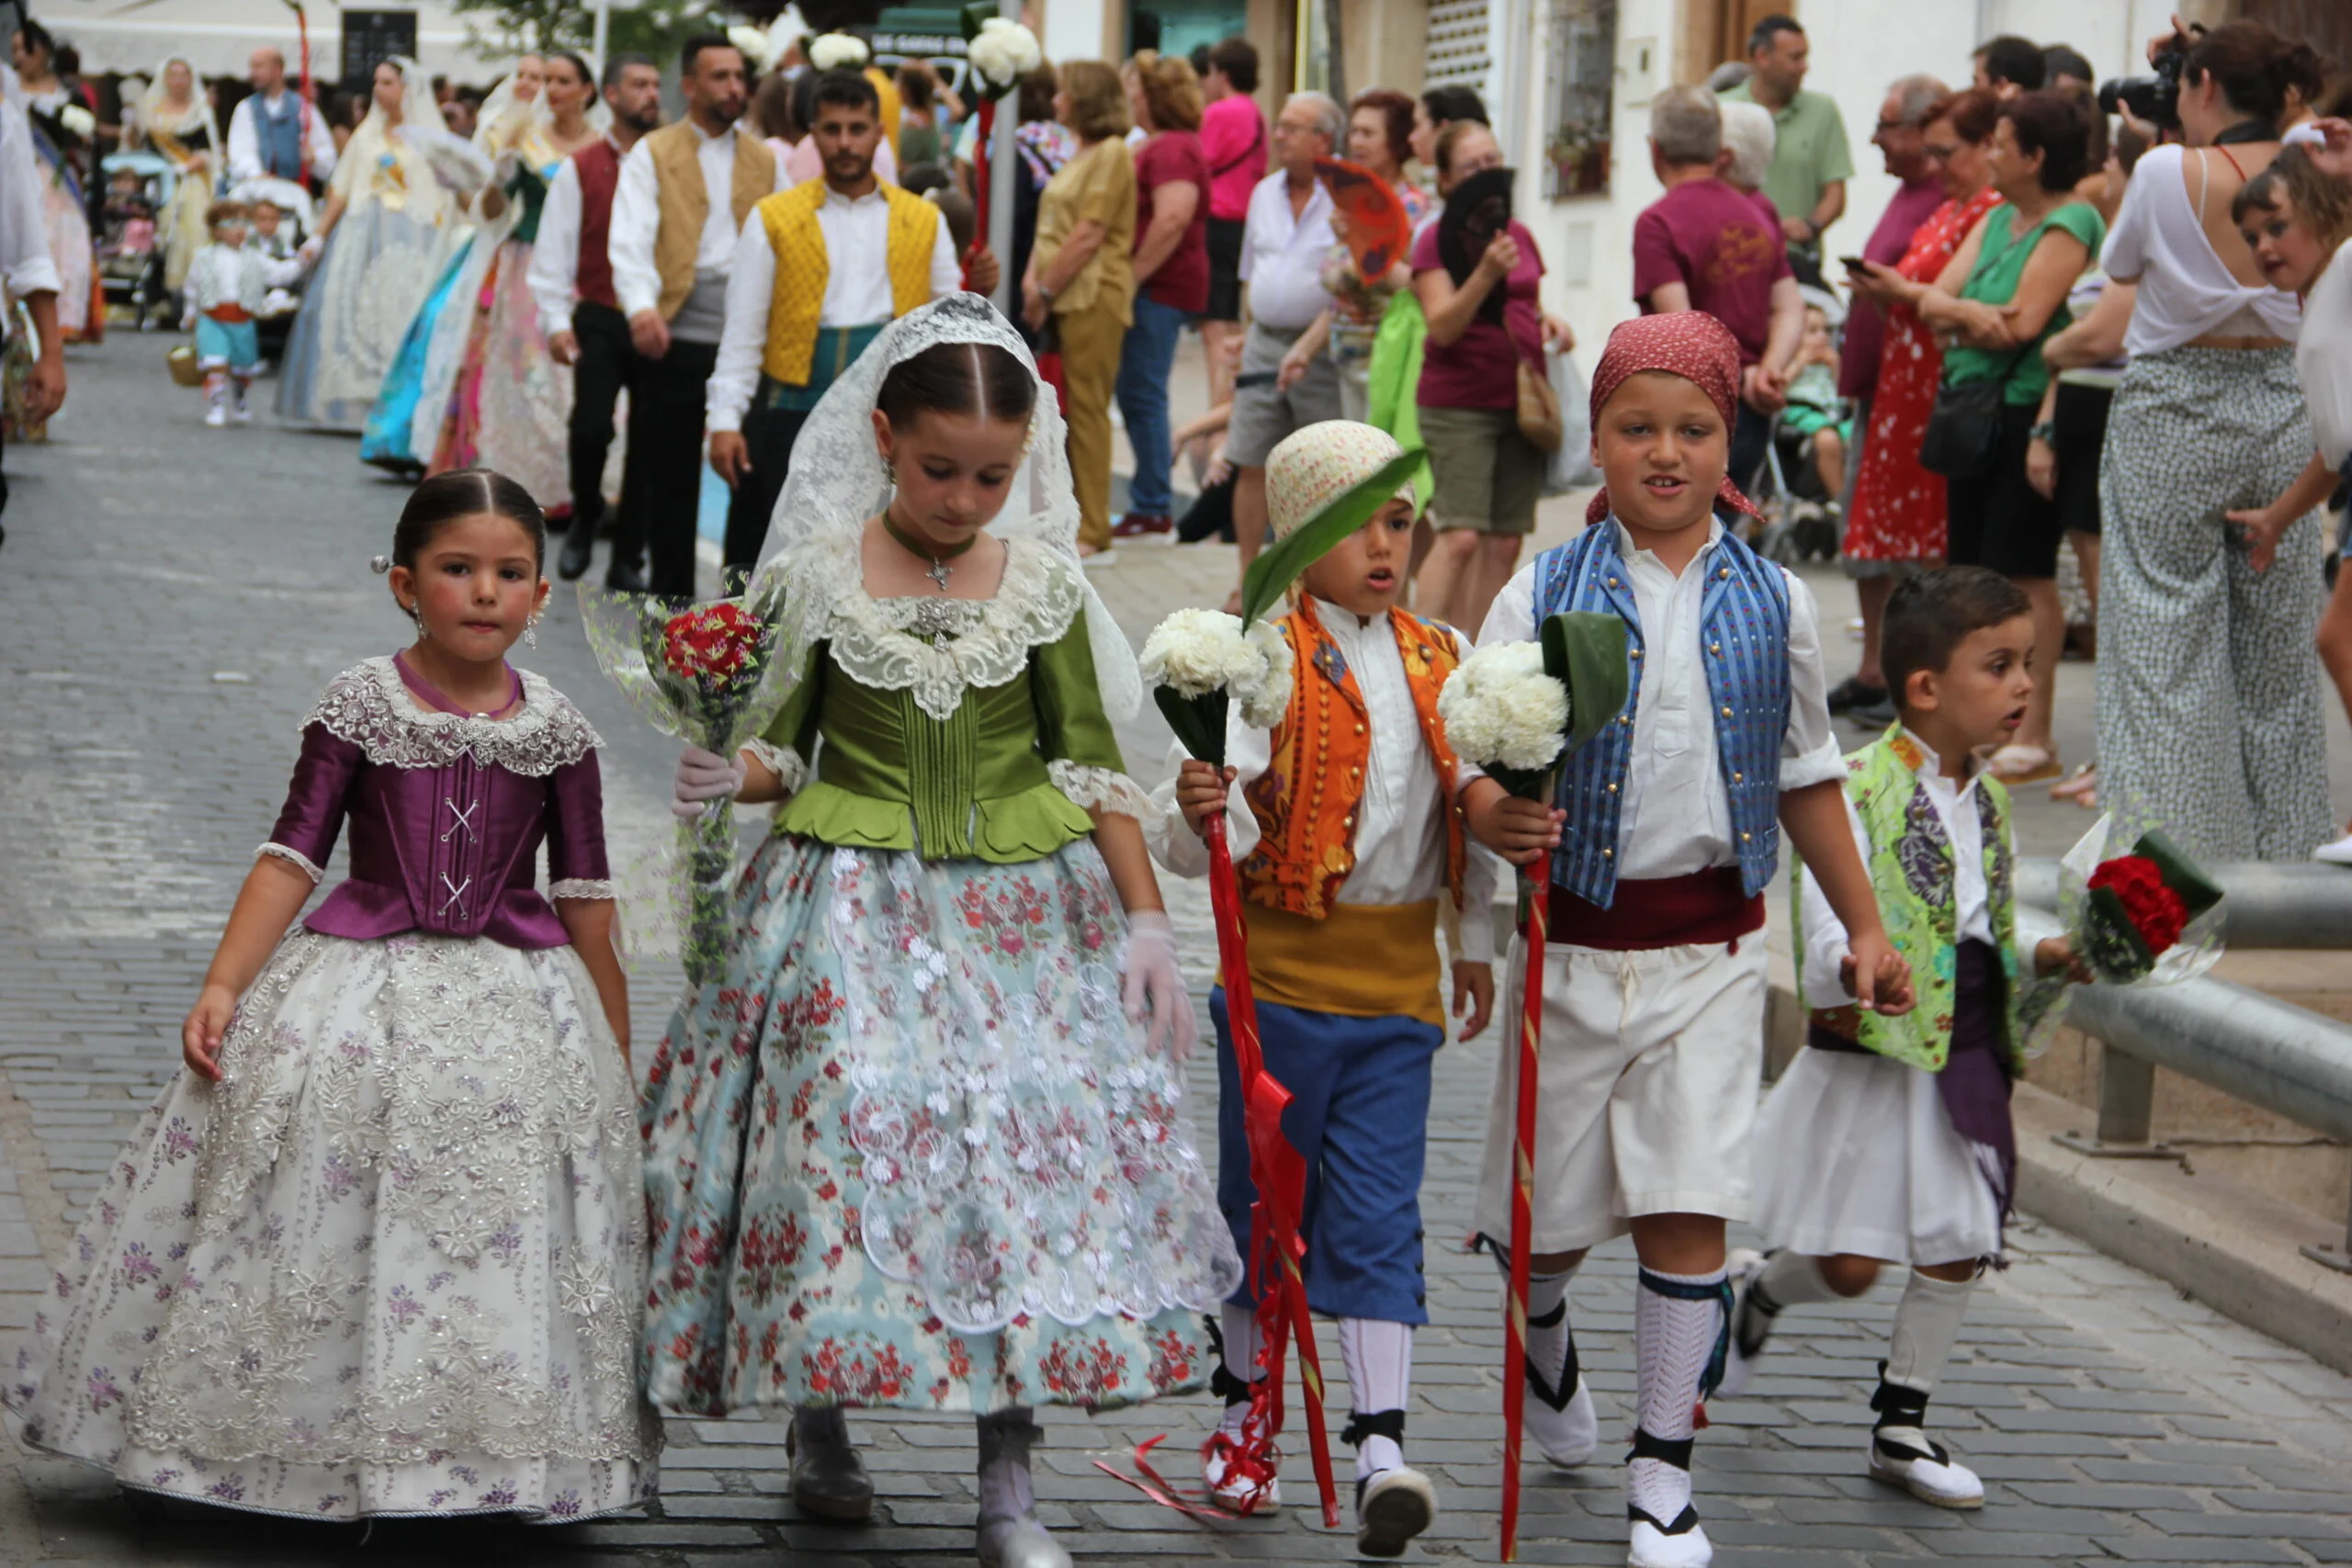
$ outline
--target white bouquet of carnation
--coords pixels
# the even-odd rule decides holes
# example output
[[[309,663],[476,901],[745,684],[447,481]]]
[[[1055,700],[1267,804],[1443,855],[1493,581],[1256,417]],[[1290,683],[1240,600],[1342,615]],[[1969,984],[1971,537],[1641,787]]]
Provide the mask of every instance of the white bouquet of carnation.
[[[819,36],[809,43],[808,52],[811,64],[820,71],[865,68],[871,57],[871,51],[865,41],[853,35],[840,32],[830,32]]]
[[[996,17],[984,19],[967,43],[967,60],[986,95],[998,97],[1009,92],[1042,62],[1042,50],[1035,35],[1024,26],[1005,17]]]
[[[1543,647],[1535,641],[1498,643],[1472,652],[1444,684],[1436,702],[1448,742],[1460,758],[1476,763],[1510,787],[1504,775],[1540,776],[1549,771],[1565,748],[1571,707],[1567,686],[1547,671]]]
[[[728,27],[726,36],[744,57],[753,75],[763,73],[771,62],[775,46],[768,32],[747,25],[738,24]]]
[[[58,118],[62,128],[77,138],[86,141],[93,137],[97,128],[96,117],[88,108],[79,104],[69,103],[61,109]]]
[[[1139,661],[1145,681],[1161,694],[1160,705],[1188,751],[1204,761],[1222,758],[1226,703],[1238,701],[1245,723],[1267,729],[1281,719],[1290,702],[1293,668],[1292,653],[1278,626],[1260,621],[1246,627],[1238,618],[1220,611],[1193,608],[1176,611],[1156,626],[1146,641]]]

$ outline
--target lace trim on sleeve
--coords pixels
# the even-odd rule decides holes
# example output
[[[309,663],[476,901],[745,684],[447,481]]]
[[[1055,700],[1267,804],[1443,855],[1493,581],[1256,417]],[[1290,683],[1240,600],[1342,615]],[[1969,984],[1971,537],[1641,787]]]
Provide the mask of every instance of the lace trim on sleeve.
[[[616,897],[614,881],[603,879],[566,878],[554,881],[548,889],[550,899],[614,900]]]
[[[776,775],[781,782],[786,798],[796,793],[806,781],[807,764],[797,751],[789,748],[779,746],[762,738],[752,738],[740,748]]]
[[[265,842],[255,850],[256,859],[266,856],[277,858],[296,866],[307,874],[315,886],[322,882],[324,875],[323,869],[296,850],[275,842]]]
[[[1129,776],[1115,770],[1076,763],[1066,760],[1051,760],[1046,764],[1050,781],[1075,804],[1088,809],[1128,816],[1140,821],[1149,821],[1156,814],[1149,795]]]

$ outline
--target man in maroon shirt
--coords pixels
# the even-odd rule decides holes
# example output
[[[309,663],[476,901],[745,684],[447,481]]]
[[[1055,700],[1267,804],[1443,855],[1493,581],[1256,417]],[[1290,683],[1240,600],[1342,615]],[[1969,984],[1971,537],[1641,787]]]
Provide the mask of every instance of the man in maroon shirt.
[[[1637,218],[1634,234],[1634,297],[1645,314],[1700,310],[1722,321],[1738,342],[1742,365],[1742,402],[1732,445],[1730,477],[1744,488],[1751,486],[1769,441],[1770,416],[1784,403],[1787,373],[1803,336],[1804,303],[1781,240],[1764,220],[1757,203],[1722,180],[1721,111],[1713,95],[1700,86],[1678,86],[1659,93],[1651,108],[1652,166],[1667,193]]]

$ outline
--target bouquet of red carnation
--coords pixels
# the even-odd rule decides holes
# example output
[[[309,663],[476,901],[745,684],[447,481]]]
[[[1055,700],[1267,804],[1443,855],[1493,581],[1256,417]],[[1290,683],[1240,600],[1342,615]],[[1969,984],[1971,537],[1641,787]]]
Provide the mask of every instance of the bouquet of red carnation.
[[[2129,853],[2099,860],[2084,874],[2075,908],[2068,911],[2071,942],[2104,982],[2121,984],[2177,980],[2206,968],[2218,954],[2220,889],[2160,832],[2143,833]],[[2082,845],[2067,860],[2080,875]]]
[[[678,608],[660,597],[613,592],[582,587],[582,603],[590,645],[604,671],[638,711],[665,735],[729,757],[764,725],[774,705],[760,699],[774,642],[772,619],[738,600],[721,600]],[[697,983],[718,973],[724,959],[729,919],[728,904],[736,847],[731,802],[711,802],[697,818],[679,824],[678,852],[664,877],[678,927],[678,946],[688,977]]]

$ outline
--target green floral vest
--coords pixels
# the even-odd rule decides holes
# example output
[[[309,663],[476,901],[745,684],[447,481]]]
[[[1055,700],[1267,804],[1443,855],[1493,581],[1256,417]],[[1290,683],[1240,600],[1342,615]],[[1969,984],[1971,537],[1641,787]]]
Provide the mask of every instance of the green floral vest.
[[[1867,863],[1891,942],[1910,965],[1917,1003],[1905,1015],[1890,1018],[1846,1005],[1811,1010],[1812,1024],[1907,1065],[1932,1072],[1942,1069],[1949,1053],[1954,1021],[1958,914],[1952,843],[1917,775],[1928,754],[1896,724],[1878,740],[1848,757],[1847,786],[1871,846]],[[2005,984],[2001,1038],[2013,1061],[2019,1060],[2023,1035],[2018,1026],[2012,828],[2008,795],[1990,773],[1980,775],[1975,790],[1990,914]],[[1792,874],[1793,928],[1802,933],[1802,875]]]

